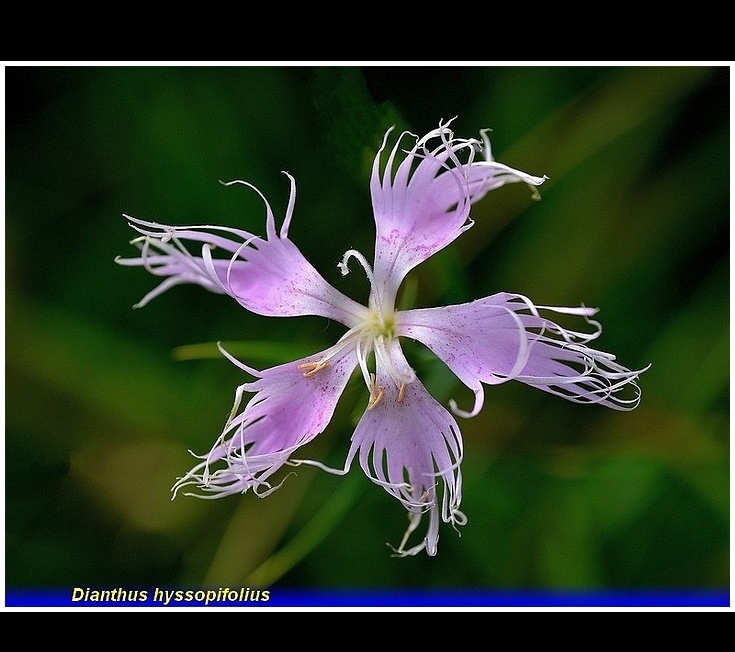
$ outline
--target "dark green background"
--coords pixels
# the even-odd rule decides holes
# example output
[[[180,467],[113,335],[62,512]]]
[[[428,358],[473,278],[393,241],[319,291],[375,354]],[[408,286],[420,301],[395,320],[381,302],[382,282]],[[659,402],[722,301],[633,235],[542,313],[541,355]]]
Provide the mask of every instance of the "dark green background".
[[[729,582],[729,78],[728,67],[517,67],[89,67],[6,67],[6,583],[8,587],[137,587],[172,586],[571,588],[724,588]],[[392,559],[386,542],[397,545],[407,523],[403,508],[355,468],[344,479],[304,467],[266,500],[249,494],[212,502],[170,497],[170,486],[193,462],[186,449],[205,453],[218,435],[243,374],[210,350],[213,340],[231,341],[246,363],[266,367],[327,346],[343,331],[320,318],[270,319],[249,315],[232,300],[192,286],[176,287],[140,311],[131,308],[155,283],[145,271],[116,266],[114,257],[134,254],[123,213],[171,224],[219,223],[263,233],[264,211],[258,196],[241,187],[225,188],[217,181],[244,178],[263,191],[280,219],[288,197],[287,169],[299,184],[291,237],[330,282],[362,302],[368,290],[362,273],[341,277],[335,265],[352,246],[371,258],[374,234],[368,188],[370,165],[383,133],[392,124],[423,134],[456,114],[455,134],[468,138],[489,126],[497,160],[549,179],[536,203],[520,183],[495,191],[474,208],[475,228],[411,275],[405,300],[420,307],[471,300],[501,291],[524,293],[540,305],[596,305],[604,330],[598,345],[631,369],[654,363],[642,378],[643,404],[631,413],[575,405],[516,383],[488,389],[482,415],[462,423],[465,444],[463,509],[470,520],[460,535],[443,525],[437,558]],[[368,399],[358,381],[349,388],[330,427],[303,454],[341,466],[354,422]],[[409,346],[418,372],[439,399],[470,405],[470,394],[429,357]]]

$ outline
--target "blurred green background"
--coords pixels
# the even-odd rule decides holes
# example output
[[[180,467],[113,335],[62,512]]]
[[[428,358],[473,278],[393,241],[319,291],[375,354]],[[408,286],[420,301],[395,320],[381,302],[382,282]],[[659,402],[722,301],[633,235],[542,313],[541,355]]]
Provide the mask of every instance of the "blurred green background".
[[[10,67],[5,67],[6,133],[6,587],[216,586],[612,589],[617,588],[727,588],[729,581],[729,68],[685,66],[167,67]],[[604,330],[598,345],[631,369],[654,364],[642,378],[643,402],[633,413],[578,406],[517,383],[488,388],[482,414],[461,424],[465,442],[463,510],[470,520],[460,535],[443,525],[437,557],[393,558],[386,543],[398,544],[407,523],[404,508],[365,478],[357,465],[345,478],[302,467],[271,497],[239,496],[211,502],[169,495],[172,483],[194,462],[187,451],[206,452],[218,435],[243,374],[202,343],[233,342],[244,361],[261,368],[327,347],[342,330],[320,318],[270,319],[248,314],[229,299],[190,285],[174,288],[139,311],[131,308],[156,282],[144,270],[118,267],[113,258],[134,254],[123,213],[169,224],[227,224],[262,234],[265,211],[254,192],[220,186],[218,180],[247,179],[263,191],[280,219],[289,196],[285,169],[297,179],[297,203],[290,236],[328,280],[357,300],[366,300],[367,284],[359,272],[342,278],[335,265],[352,246],[372,258],[373,228],[368,184],[371,161],[389,125],[423,134],[455,114],[454,132],[466,138],[489,126],[497,160],[548,178],[537,203],[520,183],[500,188],[474,207],[475,228],[410,275],[407,296],[416,307],[468,301],[501,291],[520,292],[541,305],[596,305]],[[363,385],[351,384],[329,429],[302,455],[341,467],[356,417],[367,402]],[[469,392],[415,347],[412,361],[436,397],[469,406]]]

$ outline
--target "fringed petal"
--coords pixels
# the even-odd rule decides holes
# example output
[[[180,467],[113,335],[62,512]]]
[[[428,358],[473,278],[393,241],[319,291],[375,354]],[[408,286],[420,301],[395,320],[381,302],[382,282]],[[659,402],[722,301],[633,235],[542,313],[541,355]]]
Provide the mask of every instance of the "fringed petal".
[[[495,384],[511,380],[517,380],[572,401],[582,403],[598,403],[614,409],[627,410],[635,408],[640,400],[639,375],[648,368],[632,371],[616,363],[615,356],[590,347],[588,343],[599,337],[602,326],[591,318],[598,310],[585,307],[573,308],[536,306],[526,297],[516,294],[501,293],[470,303],[436,308],[404,311],[396,315],[397,333],[418,340],[435,353],[477,396],[481,406],[481,383]],[[568,329],[544,316],[545,311],[581,317],[590,331],[586,332]],[[479,410],[477,403],[474,410],[464,415],[475,415]]]
[[[245,371],[256,376],[256,380],[242,385],[237,389],[233,408],[220,436],[209,453],[200,457],[200,462],[173,486],[174,495],[184,487],[194,486],[199,492],[191,494],[201,497],[219,497],[251,490],[262,497],[280,487],[271,483],[270,477],[284,465],[295,451],[313,439],[326,428],[347,382],[357,363],[353,347],[345,347],[334,352],[325,365],[323,353],[261,371],[254,370],[228,357]],[[243,410],[239,409],[245,393],[255,393]]]
[[[376,227],[375,275],[385,302],[392,302],[403,279],[410,270],[450,243],[471,226],[470,207],[488,192],[509,182],[522,181],[531,186],[541,185],[546,177],[535,177],[493,161],[487,138],[483,133],[484,145],[480,140],[455,138],[449,127],[450,121],[420,138],[406,131],[399,137],[387,157],[385,165],[381,167],[381,159],[387,145],[388,132],[374,161],[370,186]],[[401,142],[411,138],[416,140],[410,150],[401,150]],[[484,153],[485,160],[475,160],[478,153]]]
[[[393,551],[399,556],[415,555],[424,549],[430,555],[436,555],[440,520],[458,527],[467,521],[459,508],[461,501],[461,479],[460,464],[463,454],[461,436],[458,425],[452,415],[430,395],[420,381],[416,380],[404,386],[397,386],[392,375],[378,363],[376,367],[376,383],[379,397],[366,411],[356,427],[347,460],[347,468],[356,457],[366,475],[399,501],[409,513],[410,524],[400,544]],[[423,541],[411,547],[406,547],[409,537],[427,513],[429,517],[429,526]],[[397,368],[408,367],[396,339],[389,348],[393,365]]]
[[[144,297],[136,306],[142,306],[172,286],[185,283],[197,284],[212,292],[232,296],[245,308],[257,314],[268,316],[288,316],[319,315],[352,326],[363,309],[327,282],[306,259],[287,234],[295,199],[295,186],[292,178],[292,191],[285,219],[280,233],[276,232],[273,213],[265,198],[267,239],[261,238],[242,230],[210,225],[190,226],[169,226],[126,216],[131,226],[143,235],[132,242],[142,251],[140,257],[131,259],[117,258],[119,265],[142,266],[153,275],[166,278],[159,286]],[[200,255],[193,255],[186,246],[187,242],[201,244]],[[214,257],[217,250],[227,252],[227,257]]]

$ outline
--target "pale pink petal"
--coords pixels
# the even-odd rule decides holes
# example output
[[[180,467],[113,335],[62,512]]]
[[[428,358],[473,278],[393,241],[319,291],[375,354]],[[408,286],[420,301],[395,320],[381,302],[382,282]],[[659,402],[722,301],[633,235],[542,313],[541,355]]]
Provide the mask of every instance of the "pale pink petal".
[[[312,440],[326,428],[347,382],[357,363],[354,347],[343,347],[332,352],[328,363],[313,373],[309,373],[325,356],[321,354],[260,371],[248,367],[228,355],[230,359],[257,380],[240,385],[237,391],[232,413],[216,443],[208,454],[199,458],[203,460],[175,484],[174,494],[183,487],[193,485],[200,490],[199,497],[216,497],[253,490],[258,495],[266,495],[278,487],[269,481],[270,476],[281,468],[295,451]],[[255,393],[244,408],[238,412],[244,393]]]
[[[573,401],[583,403],[598,403],[615,409],[626,410],[633,409],[641,399],[637,379],[644,370],[632,371],[618,364],[612,355],[586,346],[600,335],[602,326],[590,319],[597,311],[586,307],[575,308],[539,307],[522,295],[502,293],[470,303],[436,308],[404,311],[396,314],[396,330],[398,334],[418,340],[435,353],[476,394],[476,404],[470,415],[476,414],[482,404],[482,383],[494,384],[514,379]],[[591,333],[570,330],[543,316],[544,311],[581,317]]]
[[[533,186],[542,184],[546,177],[535,177],[492,161],[488,140],[483,133],[484,145],[476,139],[455,139],[447,123],[420,139],[407,132],[399,137],[387,157],[385,164],[381,169],[381,160],[387,144],[388,133],[374,161],[370,186],[376,227],[375,274],[384,303],[392,302],[399,286],[408,271],[446,246],[471,226],[470,207],[488,192],[509,182],[521,181]],[[401,151],[401,143],[408,138],[416,139],[413,145],[407,152]],[[474,160],[478,152],[484,152],[486,160]]]
[[[164,225],[128,217],[131,226],[144,236],[134,242],[142,252],[139,258],[117,259],[118,263],[129,266],[142,266],[152,274],[166,279],[136,305],[141,306],[171,287],[183,283],[195,283],[213,292],[230,295],[251,312],[267,316],[288,316],[319,315],[352,326],[364,310],[354,301],[337,290],[322,277],[287,236],[296,187],[292,184],[291,200],[280,233],[276,231],[272,210],[263,197],[267,214],[265,239],[237,229],[208,225],[182,227]],[[185,243],[202,243],[197,256],[189,250]],[[217,251],[223,251],[227,257],[215,257]]]
[[[396,552],[400,556],[413,555],[425,549],[430,556],[436,554],[440,520],[457,526],[465,523],[465,517],[459,510],[461,499],[461,475],[459,466],[462,458],[462,445],[459,427],[451,414],[430,395],[420,381],[415,380],[402,388],[397,387],[390,373],[379,364],[376,367],[376,384],[382,392],[380,400],[364,413],[354,432],[348,458],[347,467],[356,456],[362,468],[369,478],[402,503],[410,514],[410,526]],[[410,548],[405,547],[409,535],[417,528],[422,517],[427,512],[429,516],[429,528],[422,542]],[[389,348],[392,364],[397,368],[408,367],[397,342],[393,340]],[[441,492],[436,488],[441,483]]]
[[[402,311],[396,314],[396,331],[399,336],[404,336],[421,342],[446,364],[458,378],[475,393],[475,405],[471,412],[463,415],[476,415],[482,407],[484,396],[483,384],[500,384],[521,372],[528,359],[529,340],[521,320],[511,308],[507,307],[500,294],[471,303],[433,308]]]

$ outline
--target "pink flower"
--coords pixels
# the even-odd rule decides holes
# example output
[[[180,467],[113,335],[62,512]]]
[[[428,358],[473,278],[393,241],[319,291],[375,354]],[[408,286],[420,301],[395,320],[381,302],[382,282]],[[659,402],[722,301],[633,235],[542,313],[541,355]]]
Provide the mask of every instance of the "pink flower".
[[[494,161],[485,132],[480,140],[455,138],[447,122],[421,138],[404,132],[388,152],[389,129],[374,161],[370,185],[377,234],[373,267],[361,253],[349,249],[338,265],[344,275],[353,261],[362,267],[371,285],[367,307],[354,301],[330,285],[305,258],[287,235],[295,201],[295,180],[288,174],[292,187],[285,217],[278,231],[272,209],[261,193],[266,209],[266,237],[224,226],[173,227],[127,217],[141,236],[133,241],[141,251],[140,258],[118,260],[120,264],[141,266],[165,280],[140,301],[139,307],[178,283],[196,283],[213,292],[229,295],[251,312],[267,316],[319,315],[343,324],[347,331],[332,347],[302,359],[263,370],[254,369],[220,350],[236,365],[255,379],[237,387],[233,409],[212,449],[173,487],[174,494],[183,487],[196,487],[200,496],[214,498],[250,490],[263,497],[281,486],[271,478],[283,465],[311,464],[336,473],[346,473],[356,459],[369,478],[402,503],[410,515],[409,527],[395,552],[399,555],[436,554],[441,520],[459,527],[467,521],[460,509],[463,444],[456,416],[471,417],[481,411],[485,387],[514,379],[578,403],[596,403],[620,410],[633,409],[639,402],[638,374],[617,364],[614,356],[587,346],[602,332],[592,309],[537,306],[523,295],[502,293],[465,304],[397,311],[395,307],[397,292],[407,273],[471,228],[470,206],[504,183],[523,182],[534,189],[545,181]],[[343,469],[330,469],[316,461],[294,459],[295,453],[327,428],[344,387],[358,368],[368,392],[365,411],[354,432]],[[451,412],[429,394],[403,354],[401,337],[423,342],[475,394],[474,407],[467,413],[450,401]],[[567,330],[545,316],[556,312],[581,317],[589,333]],[[428,529],[421,542],[409,547],[408,538],[428,514]],[[186,241],[200,247],[199,256],[188,251]],[[214,258],[213,250],[227,252],[225,258]],[[245,393],[253,395],[242,408]]]

